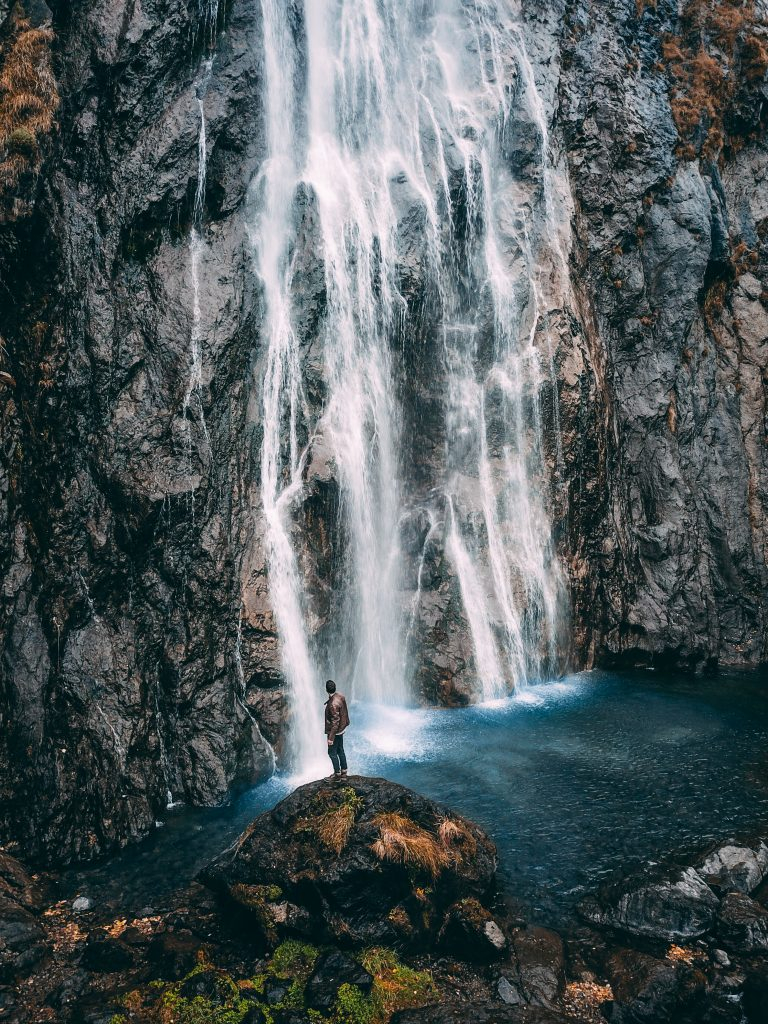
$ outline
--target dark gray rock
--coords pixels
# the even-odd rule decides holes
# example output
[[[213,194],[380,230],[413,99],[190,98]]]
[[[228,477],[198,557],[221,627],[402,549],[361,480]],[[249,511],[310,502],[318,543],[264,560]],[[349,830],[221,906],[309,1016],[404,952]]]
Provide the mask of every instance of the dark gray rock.
[[[704,935],[713,927],[719,903],[717,897],[693,868],[649,869],[604,886],[597,895],[585,898],[579,906],[579,913],[591,923],[612,928],[633,936],[644,937],[670,942],[686,941]]]
[[[344,984],[354,985],[367,995],[370,991],[373,983],[373,978],[360,964],[351,957],[339,951],[332,951],[320,955],[305,988],[305,1001],[308,1007],[320,1011],[330,1011],[336,999],[340,986]]]
[[[254,1005],[249,1008],[242,1019],[241,1024],[265,1024],[267,1019],[264,1010],[259,1007]]]
[[[284,1009],[272,1012],[272,1019],[275,1024],[313,1024],[312,1019],[306,1011],[297,1009]]]
[[[271,1006],[275,1006],[283,1002],[290,989],[291,983],[289,979],[275,978],[270,978],[265,982],[264,991],[265,1000]]]
[[[510,939],[510,956],[498,969],[497,991],[501,1000],[510,1005],[524,1004],[552,1009],[559,1007],[566,983],[564,949],[560,936],[553,931],[536,926],[529,926],[512,932]]]
[[[607,973],[614,995],[614,1004],[609,1018],[612,1024],[676,1024],[683,1021],[703,1019],[698,1016],[706,1002],[705,977],[684,963],[667,959],[660,960],[634,950],[620,950],[612,956],[607,965]]]
[[[710,885],[715,885],[725,892],[730,890],[750,894],[764,881],[768,873],[768,846],[760,840],[750,845],[734,843],[722,844],[707,855],[699,866],[698,871]]]
[[[508,945],[506,936],[490,912],[476,899],[469,898],[459,901],[448,909],[438,937],[438,945],[463,960],[481,962],[487,962],[498,959],[503,955]]]
[[[200,944],[192,937],[191,933],[181,934],[174,932],[162,932],[152,937],[146,952],[149,980],[161,980],[175,981],[182,978],[195,967]]]
[[[80,965],[90,971],[108,973],[123,970],[134,965],[134,956],[130,948],[123,942],[107,935],[93,932],[88,936]]]
[[[535,1007],[517,1007],[486,1003],[469,1002],[458,1004],[445,1004],[438,1006],[430,1006],[419,1009],[399,1011],[391,1017],[391,1024],[466,1024],[470,1021],[474,1024],[565,1024],[578,1022],[578,1018]]]
[[[191,1000],[200,997],[215,1005],[223,1005],[231,995],[228,982],[219,972],[213,969],[204,969],[192,974],[184,980],[179,989],[179,993],[183,998]]]
[[[768,910],[742,892],[733,892],[726,895],[723,900],[718,913],[716,932],[719,941],[725,949],[732,953],[741,954],[768,953]]]
[[[40,919],[44,906],[38,885],[17,860],[4,852],[0,851],[0,985],[12,984],[19,978],[27,976],[50,950]]]

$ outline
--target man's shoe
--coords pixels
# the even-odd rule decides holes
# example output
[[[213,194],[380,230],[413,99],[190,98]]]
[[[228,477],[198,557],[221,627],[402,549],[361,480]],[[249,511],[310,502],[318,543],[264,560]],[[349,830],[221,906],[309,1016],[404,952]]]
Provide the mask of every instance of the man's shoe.
[[[340,774],[340,776],[342,779],[346,779],[347,777],[347,770],[342,770]]]
[[[340,773],[333,773],[333,774],[327,777],[326,781],[337,781],[342,777]]]

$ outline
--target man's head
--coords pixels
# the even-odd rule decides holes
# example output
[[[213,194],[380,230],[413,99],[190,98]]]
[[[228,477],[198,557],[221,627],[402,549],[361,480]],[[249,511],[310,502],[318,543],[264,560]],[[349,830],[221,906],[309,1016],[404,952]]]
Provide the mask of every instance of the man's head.
[[[329,679],[325,685],[326,690],[328,694],[332,694],[336,692],[336,685],[334,681]]]

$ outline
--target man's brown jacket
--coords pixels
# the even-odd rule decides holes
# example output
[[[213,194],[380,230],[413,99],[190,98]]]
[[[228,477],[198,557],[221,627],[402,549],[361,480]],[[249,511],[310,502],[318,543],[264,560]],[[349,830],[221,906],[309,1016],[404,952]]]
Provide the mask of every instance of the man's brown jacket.
[[[338,733],[342,732],[348,727],[350,723],[346,700],[343,694],[336,692],[329,697],[325,705],[325,732],[329,741],[333,741]]]

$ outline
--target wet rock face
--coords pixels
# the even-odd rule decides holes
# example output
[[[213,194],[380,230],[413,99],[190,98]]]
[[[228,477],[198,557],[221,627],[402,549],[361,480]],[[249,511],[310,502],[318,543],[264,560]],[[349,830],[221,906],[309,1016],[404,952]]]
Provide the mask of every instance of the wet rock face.
[[[263,601],[264,572],[251,509],[257,504],[250,438],[256,428],[252,388],[258,376],[258,292],[246,253],[246,191],[263,153],[258,103],[259,51],[250,43],[258,25],[258,5],[246,0],[220,5],[220,35],[209,79],[204,80],[209,28],[198,19],[204,6],[152,0],[125,13],[119,5],[51,3],[47,24],[53,33],[61,106],[56,147],[38,181],[34,213],[0,228],[8,255],[1,270],[14,302],[4,303],[0,333],[7,344],[17,387],[1,390],[4,467],[0,470],[3,674],[0,689],[0,813],[3,830],[22,839],[29,854],[57,860],[88,859],[147,833],[171,799],[207,805],[224,800],[234,783],[249,783],[271,771],[272,756],[261,731],[276,739],[274,692],[280,683],[274,627]],[[196,322],[190,222],[199,169],[200,102],[205,112],[208,162]],[[200,383],[192,384],[192,333],[200,337]]]
[[[214,62],[206,74],[213,35],[200,4],[150,0],[129,9],[96,0],[23,0],[30,25],[50,33],[58,104],[54,129],[37,141],[40,170],[25,174],[23,204],[2,205],[0,336],[6,353],[0,366],[0,645],[0,830],[47,860],[88,859],[148,833],[171,799],[210,805],[272,769],[271,743],[280,755],[290,714],[268,586],[260,496],[261,382],[264,372],[263,307],[249,249],[253,182],[265,153],[259,3],[221,0]],[[738,140],[717,160],[680,156],[661,41],[679,31],[678,3],[523,1],[522,26],[547,119],[571,286],[549,301],[535,332],[551,341],[559,392],[540,395],[555,539],[569,581],[571,665],[670,663],[694,669],[765,660],[767,643],[766,265],[768,153],[759,109],[766,85],[755,77],[731,127]],[[471,632],[447,551],[449,518],[435,491],[445,440],[442,382],[434,370],[441,345],[425,283],[423,207],[404,185],[397,193],[399,276],[408,316],[395,361],[414,508],[402,525],[404,617],[415,692],[424,701],[463,705],[477,692]],[[334,605],[348,541],[339,525],[339,480],[318,435],[306,469],[301,565],[313,608],[310,632],[332,648],[343,610]],[[308,190],[295,198],[298,238],[293,310],[311,416],[321,411],[327,390],[319,330],[327,301],[314,198]],[[501,141],[521,197],[541,205],[542,133],[516,106]],[[191,235],[202,107],[206,122],[207,174],[196,276]],[[0,48],[11,38],[11,5],[0,2]],[[458,166],[448,168],[450,189],[459,189]]]
[[[559,125],[575,204],[572,279],[587,312],[577,344],[562,356],[562,420],[565,464],[590,467],[582,476],[569,475],[569,527],[576,644],[593,659],[613,664],[671,663],[699,670],[715,664],[756,664],[766,657],[766,510],[765,381],[761,378],[768,327],[765,303],[767,213],[762,182],[767,160],[764,127],[758,119],[724,151],[721,160],[681,159],[670,101],[670,65],[661,45],[663,36],[684,37],[687,26],[678,17],[694,4],[639,4],[626,0],[608,5],[564,3]],[[759,74],[754,97],[765,96],[765,83]],[[706,12],[716,4],[698,4]]]
[[[298,935],[348,946],[385,945],[415,949],[429,948],[438,941],[465,956],[467,930],[478,927],[488,948],[480,959],[497,957],[507,942],[483,904],[491,892],[496,866],[495,846],[477,826],[414,792],[386,780],[351,777],[343,783],[316,782],[299,788],[273,809],[257,818],[234,845],[202,872],[201,880],[249,912],[268,946],[284,938]]]

